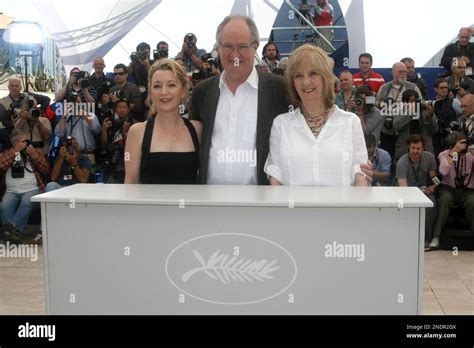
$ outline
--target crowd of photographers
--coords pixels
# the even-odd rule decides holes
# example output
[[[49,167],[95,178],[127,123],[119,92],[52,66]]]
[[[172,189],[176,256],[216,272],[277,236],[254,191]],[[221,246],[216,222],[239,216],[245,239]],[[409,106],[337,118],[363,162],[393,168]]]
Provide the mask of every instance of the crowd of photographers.
[[[140,43],[131,55],[129,64],[116,64],[113,68],[113,77],[105,75],[105,61],[99,57],[94,60],[92,74],[73,67],[66,85],[56,94],[54,104],[48,98],[39,94],[21,93],[21,81],[15,78],[9,81],[9,95],[0,101],[0,187],[2,198],[2,220],[5,237],[14,242],[24,240],[25,228],[32,212],[38,205],[28,200],[35,194],[78,183],[123,183],[125,175],[125,142],[132,123],[145,121],[151,114],[148,94],[148,71],[154,62],[168,57],[168,44],[161,40],[154,50],[146,43]],[[472,75],[473,46],[465,38],[466,27],[459,31],[459,41],[453,46],[447,46],[442,61],[444,65],[449,60],[449,70],[430,87],[416,71],[413,59],[406,57],[392,66],[392,81],[387,82],[372,69],[373,58],[368,52],[359,56],[359,72],[342,71],[338,75],[340,83],[336,87],[336,105],[359,116],[365,137],[369,158],[373,165],[373,186],[418,186],[436,205],[426,213],[426,248],[438,248],[441,231],[453,205],[463,205],[466,214],[474,215],[474,94],[474,83],[468,75]],[[203,80],[219,74],[223,70],[215,49],[210,53],[197,47],[197,37],[191,33],[185,35],[181,49],[175,58],[188,74],[190,90]],[[281,57],[277,45],[270,41],[263,48],[261,61],[255,66],[258,70],[284,76],[287,58]],[[437,96],[432,100],[427,99],[428,91],[432,86]],[[185,118],[188,110],[182,112]]]

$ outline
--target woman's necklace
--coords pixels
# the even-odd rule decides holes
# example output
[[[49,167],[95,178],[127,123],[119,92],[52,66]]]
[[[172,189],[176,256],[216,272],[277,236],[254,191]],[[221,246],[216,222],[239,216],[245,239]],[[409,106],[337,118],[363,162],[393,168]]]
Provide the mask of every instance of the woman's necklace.
[[[303,112],[304,117],[306,121],[314,136],[317,137],[321,131],[325,124],[328,118],[329,110],[330,109],[326,109],[319,113],[314,115],[311,115],[305,112]]]

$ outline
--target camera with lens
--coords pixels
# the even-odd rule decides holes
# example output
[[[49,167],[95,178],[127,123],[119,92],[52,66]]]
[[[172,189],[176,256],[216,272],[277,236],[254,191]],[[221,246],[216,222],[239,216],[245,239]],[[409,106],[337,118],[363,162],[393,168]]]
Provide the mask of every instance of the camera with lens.
[[[216,51],[212,51],[212,52],[206,54],[200,57],[203,62],[207,63],[212,66],[217,67],[217,63],[216,59],[217,57],[217,53]]]
[[[193,43],[194,37],[194,35],[190,33],[186,35],[186,41],[188,48],[193,48],[194,46],[194,41]]]
[[[168,49],[161,49],[159,50],[153,50],[153,58],[154,60],[158,60],[163,58],[167,58],[168,56]]]
[[[77,92],[73,91],[68,97],[68,99],[67,97],[68,102],[73,103],[77,103],[79,102],[79,98],[80,96]]]
[[[136,52],[132,52],[130,56],[131,61],[134,62],[139,62],[140,60],[144,60],[148,58],[147,55],[148,54],[144,51],[138,51]]]
[[[112,93],[118,98],[116,99],[121,99],[125,98],[124,91],[125,90],[117,90],[114,92]]]
[[[106,80],[101,84],[100,89],[101,90],[103,94],[108,94],[110,89],[112,86],[112,82],[108,80]]]
[[[72,155],[75,153],[75,150],[73,146],[73,141],[72,136],[67,136],[63,141],[63,146],[66,147],[68,153]]]
[[[81,88],[87,88],[89,87],[88,74],[86,71],[78,71],[80,72],[76,72],[75,75],[78,81],[80,81]]]
[[[364,100],[361,98],[357,98],[354,100],[356,107],[362,107],[364,104]]]
[[[24,164],[22,160],[18,161],[14,161],[11,170],[11,177],[14,178],[24,178],[24,174],[25,170]]]
[[[43,141],[32,141],[27,139],[26,141],[27,145],[27,146],[31,145],[35,148],[43,148],[45,146],[45,142]]]
[[[112,118],[114,114],[113,110],[111,109],[105,109],[102,114],[104,119],[108,119],[106,118],[112,119]]]

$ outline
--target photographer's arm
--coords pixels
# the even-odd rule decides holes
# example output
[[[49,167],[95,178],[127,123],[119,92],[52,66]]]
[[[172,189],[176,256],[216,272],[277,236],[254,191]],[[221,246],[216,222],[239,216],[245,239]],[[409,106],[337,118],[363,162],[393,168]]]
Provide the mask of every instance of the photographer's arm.
[[[31,145],[29,145],[27,149],[27,153],[28,155],[31,159],[33,163],[34,168],[41,174],[45,176],[49,173],[50,168],[48,162],[45,157],[39,150],[35,148]]]
[[[76,158],[72,159],[71,159],[69,163],[73,166],[74,166],[75,169],[74,169],[76,176],[81,183],[87,183],[89,180],[90,170],[88,169],[84,169],[79,166]]]
[[[64,136],[65,132],[66,120],[67,116],[63,115],[58,123],[55,128],[55,135],[59,137],[60,137]]]
[[[17,151],[18,150],[13,147],[0,153],[0,171],[5,172],[12,166],[16,156]]]
[[[112,123],[108,118],[103,121],[103,122],[101,130],[101,142],[102,146],[107,146],[108,142],[108,130],[112,125]]]
[[[36,128],[37,127],[41,137],[44,142],[47,142],[49,139],[51,135],[51,131],[52,131],[50,122],[44,118],[39,118],[36,124]],[[42,122],[42,120],[46,120],[46,122]]]
[[[50,175],[52,181],[56,181],[59,177],[65,157],[66,149],[65,147],[61,147],[60,150],[60,154],[55,162]]]
[[[431,110],[425,110],[422,112],[422,116],[423,122],[427,128],[430,134],[435,135],[433,134],[437,134],[439,129],[436,115],[432,112],[429,111]]]
[[[95,101],[94,97],[90,94],[89,89],[90,88],[83,88],[82,90],[84,97],[86,101],[87,102],[91,103],[95,103]]]
[[[196,54],[192,53],[190,57],[192,61],[199,69],[203,69],[204,62],[199,58],[201,57],[197,57]]]
[[[55,102],[62,102],[66,97],[67,91],[69,87],[69,83],[71,82],[68,82],[63,88],[58,91],[54,98]]]

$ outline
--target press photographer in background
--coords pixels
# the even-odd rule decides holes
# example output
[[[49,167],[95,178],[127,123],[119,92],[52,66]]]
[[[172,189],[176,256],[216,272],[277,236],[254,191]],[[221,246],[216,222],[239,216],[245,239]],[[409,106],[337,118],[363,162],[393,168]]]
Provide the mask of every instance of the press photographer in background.
[[[395,163],[399,160],[401,156],[406,153],[407,140],[412,135],[419,134],[423,136],[424,140],[424,150],[432,153],[434,159],[434,150],[432,137],[438,133],[438,127],[437,118],[433,111],[432,107],[425,110],[422,106],[422,102],[415,90],[405,90],[402,95],[402,106],[400,115],[394,118],[393,125],[394,131],[398,134],[397,137],[395,153]]]
[[[105,119],[102,124],[101,137],[101,142],[102,148],[101,153],[100,166],[104,176],[104,182],[109,183],[117,183],[124,184],[125,174],[124,154],[126,141],[129,129],[134,122],[130,114],[130,103],[126,98],[121,98],[115,104],[115,109],[106,111]]]
[[[88,183],[91,169],[91,163],[88,157],[80,153],[79,144],[76,139],[68,135],[67,137],[63,138],[61,146],[59,150],[59,154],[55,161],[50,175],[51,181],[46,186],[45,191],[48,192],[64,187],[79,183]]]
[[[80,96],[73,94],[68,101],[70,106],[62,116],[55,128],[55,135],[61,138],[68,136],[71,136],[77,140],[79,147],[81,153],[88,156],[93,166],[96,164],[95,153],[97,148],[96,139],[96,135],[100,133],[101,127],[97,116],[92,112],[83,109]]]
[[[159,41],[161,42],[158,42],[156,50],[153,51],[153,56],[154,62],[156,62],[162,59],[164,59],[168,58],[169,54],[169,47],[168,43],[164,41]]]
[[[376,139],[378,145],[380,137],[380,133],[383,125],[383,118],[379,109],[374,106],[375,102],[375,98],[369,86],[365,85],[362,85],[358,87],[354,96],[354,110],[348,110],[354,112],[360,119],[364,135],[373,135]]]
[[[4,127],[9,134],[12,131],[14,124],[20,115],[17,111],[27,107],[26,103],[30,103],[29,100],[33,100],[34,105],[40,105],[39,109],[42,115],[49,106],[51,101],[49,97],[39,94],[27,93],[21,93],[22,87],[20,79],[14,77],[9,80],[8,85],[9,94],[0,100],[0,104],[3,106],[3,115],[0,115],[0,129]]]
[[[102,111],[102,96],[109,93],[110,88],[115,85],[115,80],[104,73],[105,66],[106,66],[102,57],[98,57],[94,59],[93,66],[94,72],[89,78],[89,82],[90,86],[94,88],[97,95],[96,99],[97,103],[97,115],[99,116]]]
[[[27,134],[21,130],[13,130],[11,134],[11,140],[13,147],[0,153],[0,194],[2,197],[2,222],[6,239],[14,242],[21,243],[24,238],[25,229],[33,209],[38,208],[40,204],[31,202],[31,197],[43,192],[45,187],[46,178],[49,172],[49,166],[47,161],[40,151],[36,149],[29,143]]]
[[[458,121],[459,126],[461,131],[465,134],[468,141],[471,146],[474,146],[474,94],[467,94],[462,98],[461,103],[461,108],[463,112]]]
[[[353,83],[352,73],[346,69],[339,74],[339,78],[341,91],[336,95],[336,105],[342,110],[353,112],[355,108],[354,96],[356,92],[356,87]]]
[[[466,76],[465,71],[466,73],[466,62],[459,57],[455,57],[457,58],[453,58],[451,65],[451,75],[446,78],[448,85],[450,96],[454,98],[457,93],[456,89],[462,88],[467,90],[469,92],[474,92],[471,88],[474,87],[472,83],[472,79]],[[463,85],[463,87],[460,86]]]
[[[88,77],[89,75],[87,72],[83,71],[76,67],[70,70],[70,77],[67,83],[55,96],[55,102],[62,102],[69,99],[73,94],[78,94],[83,102],[91,103],[95,103],[97,98],[96,91],[93,87],[89,85]]]
[[[197,39],[195,35],[191,33],[187,33],[184,38],[183,43],[181,50],[176,57],[182,59],[186,67],[187,72],[193,72],[196,70],[202,70],[204,64],[200,57],[204,56],[207,52],[203,49],[199,49],[196,47]]]
[[[411,134],[406,139],[405,153],[408,146],[408,152],[401,156],[396,165],[396,176],[398,181],[398,185],[402,187],[418,187],[433,203],[436,208],[436,199],[434,194],[439,181],[436,170],[436,164],[434,156],[431,152],[424,151],[425,141],[424,137],[419,134]],[[435,208],[427,208],[425,218],[425,248],[427,248],[432,238],[432,232],[435,213]]]
[[[14,130],[20,130],[27,134],[28,138],[32,145],[40,151],[43,155],[47,155],[49,150],[49,141],[52,131],[51,124],[49,120],[41,115],[41,111],[36,104],[36,100],[29,96],[29,100],[25,100],[25,107],[22,109],[15,109],[15,114],[19,116],[14,118],[17,120],[14,123]]]
[[[117,64],[114,68],[114,73],[116,85],[110,89],[109,94],[104,94],[102,98],[103,107],[109,109],[113,109],[117,101],[122,98],[126,98],[130,103],[130,111],[136,121],[141,122],[145,120],[146,112],[139,89],[135,84],[127,81],[128,77],[128,68],[123,64]]]
[[[372,186],[385,186],[390,185],[392,160],[388,152],[384,150],[377,146],[377,142],[375,136],[370,134],[365,136],[365,140],[369,159],[372,164],[373,168],[373,175]]]
[[[446,143],[449,148],[439,154],[439,171],[443,177],[437,193],[437,211],[433,231],[433,238],[429,246],[435,249],[439,247],[439,240],[452,206],[456,204],[464,209],[465,215],[471,224],[471,232],[474,234],[474,156],[471,152],[467,151],[468,145],[466,137],[463,133],[454,131],[446,138]]]
[[[138,88],[143,102],[145,101],[148,95],[147,89],[148,83],[148,72],[151,66],[154,62],[150,57],[151,49],[149,44],[145,42],[141,42],[136,48],[136,52],[132,52],[130,57],[131,61],[127,69],[128,71],[131,82],[135,84]]]
[[[435,96],[435,100],[428,101],[424,102],[428,112],[433,112],[437,119],[438,125],[438,132],[432,136],[435,159],[438,158],[439,153],[446,149],[445,139],[450,134],[453,123],[457,121],[457,116],[453,106],[453,99],[449,95],[448,82],[442,78],[436,79],[434,84]]]

